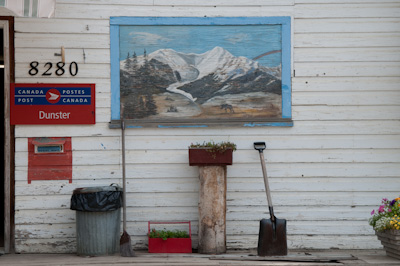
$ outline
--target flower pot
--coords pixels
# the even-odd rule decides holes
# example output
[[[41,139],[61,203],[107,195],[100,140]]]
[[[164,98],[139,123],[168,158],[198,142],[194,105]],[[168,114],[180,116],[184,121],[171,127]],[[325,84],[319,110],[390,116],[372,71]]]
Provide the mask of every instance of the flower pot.
[[[382,232],[375,232],[382,244],[386,252],[387,256],[389,256],[395,258],[400,259],[400,230],[386,230]]]
[[[211,148],[189,148],[189,165],[192,166],[196,166],[219,165],[232,165],[232,156],[233,150],[231,149],[230,148],[222,152],[213,152]]]
[[[173,222],[160,222],[148,221],[148,232],[150,237],[151,224],[162,224],[166,225],[177,224],[188,224],[189,228],[188,232],[189,238],[168,238],[164,240],[161,238],[148,238],[148,252],[151,253],[192,253],[191,225],[191,221]]]
[[[148,251],[150,253],[192,253],[192,247],[191,238],[169,238],[165,240],[164,240],[160,238],[149,238]]]

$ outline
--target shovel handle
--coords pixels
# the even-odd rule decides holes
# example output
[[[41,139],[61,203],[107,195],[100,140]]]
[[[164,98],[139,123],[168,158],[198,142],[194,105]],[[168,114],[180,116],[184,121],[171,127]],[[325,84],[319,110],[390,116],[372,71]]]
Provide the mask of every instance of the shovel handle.
[[[274,216],[272,200],[270,191],[267,173],[263,151],[263,149],[259,149],[260,160],[261,162],[264,180],[265,189],[267,197],[270,215],[273,222],[275,222],[275,216]]]
[[[126,232],[127,225],[126,218],[127,217],[126,210],[127,209],[126,204],[126,150],[125,145],[126,147],[125,140],[125,131],[124,110],[124,106],[122,103],[120,106],[120,110],[121,130],[121,135],[122,155],[122,167],[123,187],[123,232]]]
[[[122,167],[123,187],[123,230],[125,233],[126,229],[126,175],[125,148],[125,122],[123,117],[121,117],[121,130],[122,154]]]

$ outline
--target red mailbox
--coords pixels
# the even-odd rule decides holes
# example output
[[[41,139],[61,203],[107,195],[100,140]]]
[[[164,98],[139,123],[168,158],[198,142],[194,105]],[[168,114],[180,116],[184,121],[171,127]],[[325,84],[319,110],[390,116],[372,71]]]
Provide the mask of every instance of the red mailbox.
[[[72,183],[72,159],[71,138],[67,137],[57,138],[54,137],[50,138],[28,138],[28,183],[30,184],[32,180],[69,180],[69,183]]]

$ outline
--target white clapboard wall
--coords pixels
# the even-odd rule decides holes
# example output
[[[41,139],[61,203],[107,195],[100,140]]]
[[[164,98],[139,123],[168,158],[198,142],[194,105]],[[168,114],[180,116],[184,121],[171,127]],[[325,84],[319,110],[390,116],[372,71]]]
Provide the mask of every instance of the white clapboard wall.
[[[231,141],[237,144],[233,166],[228,166],[227,221],[227,248],[232,249],[251,249],[257,246],[259,220],[269,216],[258,152],[252,148],[253,141],[265,141],[268,147],[265,154],[276,216],[287,219],[288,248],[342,249],[379,248],[380,244],[368,222],[371,210],[377,207],[383,197],[392,198],[400,195],[400,1],[396,0],[212,0],[57,0],[55,17],[51,19],[15,18],[15,39],[16,83],[96,83],[96,125],[70,126],[16,126],[15,239],[17,252],[76,252],[75,212],[69,209],[72,191],[76,188],[121,183],[121,133],[119,129],[109,129],[110,115],[110,49],[109,16],[292,16],[292,103],[293,127],[148,129],[126,129],[127,159],[127,172],[128,230],[136,249],[145,249],[147,244],[147,220],[192,220],[193,246],[197,248],[198,214],[198,168],[188,166],[187,148],[191,143],[207,141]],[[73,181],[35,181],[27,183],[27,137],[72,137],[73,161]],[[76,61],[79,65],[79,75],[58,77],[28,76],[30,61],[58,62],[61,46],[65,46],[66,62]]]

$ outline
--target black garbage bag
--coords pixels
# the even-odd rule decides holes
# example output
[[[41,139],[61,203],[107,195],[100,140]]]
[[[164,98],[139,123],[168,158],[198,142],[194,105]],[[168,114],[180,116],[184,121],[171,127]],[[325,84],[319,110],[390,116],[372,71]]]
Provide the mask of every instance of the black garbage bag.
[[[71,210],[91,212],[98,212],[113,211],[118,209],[122,207],[123,203],[122,198],[122,188],[116,185],[112,185],[110,186],[95,187],[79,188],[75,189],[71,198],[71,203],[70,208]]]

